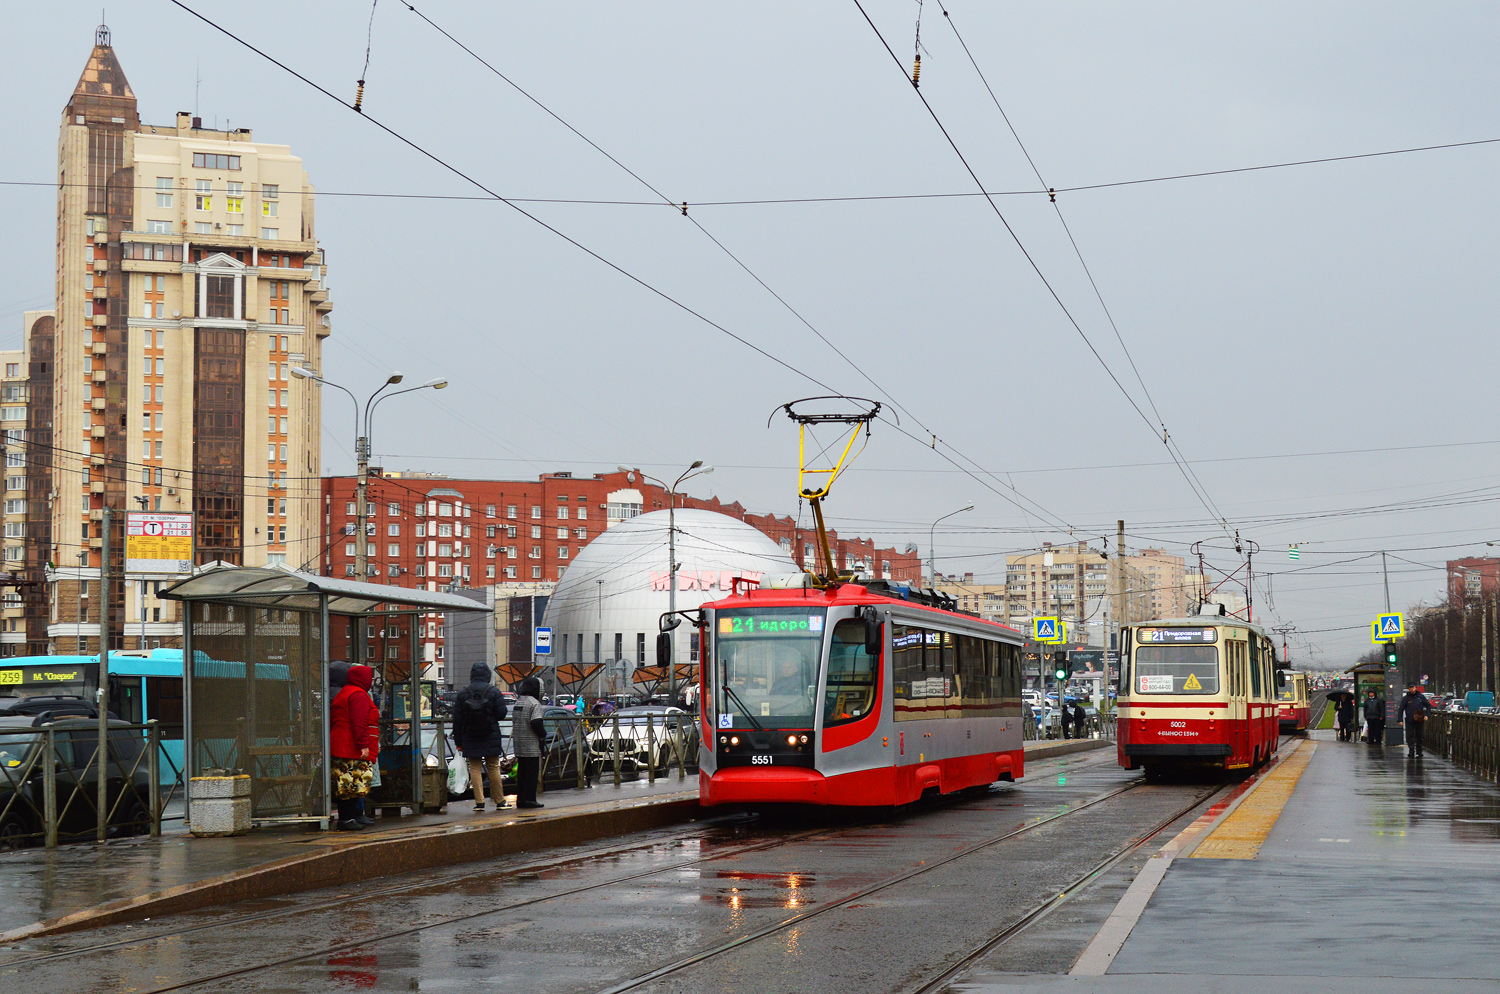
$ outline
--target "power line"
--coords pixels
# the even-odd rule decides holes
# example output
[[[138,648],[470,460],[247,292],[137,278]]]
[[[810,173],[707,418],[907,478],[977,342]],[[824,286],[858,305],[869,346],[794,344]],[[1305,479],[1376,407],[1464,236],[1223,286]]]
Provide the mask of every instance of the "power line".
[[[1401,155],[1481,146],[1500,143],[1500,137],[1270,163],[1051,188],[944,192],[729,199],[689,201],[689,208],[783,205],[953,199],[984,197],[1035,197],[1118,188]],[[319,197],[427,200],[469,202],[491,202],[495,197],[455,194],[320,190],[309,195]],[[506,200],[516,203],[604,206],[668,207],[679,211],[682,204],[649,200],[506,196]],[[0,186],[51,188],[86,187],[87,183],[40,181],[0,180]],[[133,189],[157,192],[154,185],[136,184]]]

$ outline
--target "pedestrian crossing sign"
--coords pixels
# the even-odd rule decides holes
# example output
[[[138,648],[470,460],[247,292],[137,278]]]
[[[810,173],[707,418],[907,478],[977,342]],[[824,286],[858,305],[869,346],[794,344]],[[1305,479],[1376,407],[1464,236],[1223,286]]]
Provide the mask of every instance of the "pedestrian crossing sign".
[[[1300,556],[1299,545],[1294,544],[1289,545],[1288,554],[1288,559],[1291,561],[1296,561],[1300,560]]]
[[[1377,616],[1376,620],[1381,638],[1386,639],[1394,639],[1404,637],[1404,619],[1402,613],[1391,613]]]
[[[1039,617],[1034,619],[1033,626],[1034,632],[1033,637],[1036,642],[1054,642],[1059,640],[1060,621],[1055,617]]]

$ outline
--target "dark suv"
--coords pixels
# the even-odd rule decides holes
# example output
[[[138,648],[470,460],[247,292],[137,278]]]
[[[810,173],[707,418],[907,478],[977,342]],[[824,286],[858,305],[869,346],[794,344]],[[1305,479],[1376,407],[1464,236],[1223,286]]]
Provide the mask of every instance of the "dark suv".
[[[43,840],[45,803],[43,758],[39,754],[44,748],[44,723],[52,722],[55,730],[56,802],[60,838],[89,838],[95,833],[98,766],[91,761],[98,742],[98,723],[81,715],[67,716],[51,712],[35,715],[0,713],[0,849],[11,849]],[[107,797],[112,813],[110,834],[123,835],[143,834],[150,829],[149,808],[152,785],[141,732],[117,719],[110,719]]]

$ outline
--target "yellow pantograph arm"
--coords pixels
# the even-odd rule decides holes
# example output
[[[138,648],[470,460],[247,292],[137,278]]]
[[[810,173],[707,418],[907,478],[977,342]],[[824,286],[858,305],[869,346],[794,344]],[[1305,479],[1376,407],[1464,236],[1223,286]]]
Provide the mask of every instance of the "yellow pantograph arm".
[[[854,441],[858,437],[860,425],[855,425],[837,462],[829,469],[808,469],[805,463],[806,455],[805,437],[808,426],[804,423],[799,427],[799,479],[798,484],[801,495],[808,498],[820,498],[826,496],[849,454]],[[805,487],[803,479],[808,475],[820,475],[828,477],[815,492]]]

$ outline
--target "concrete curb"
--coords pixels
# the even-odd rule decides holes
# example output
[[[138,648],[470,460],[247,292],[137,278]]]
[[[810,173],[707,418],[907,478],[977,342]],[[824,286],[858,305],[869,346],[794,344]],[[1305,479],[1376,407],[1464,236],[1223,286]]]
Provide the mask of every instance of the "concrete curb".
[[[518,815],[476,825],[448,825],[368,838],[333,849],[269,862],[231,873],[103,905],[0,933],[0,944],[181,913],[234,902],[267,898],[492,858],[501,855],[575,844],[668,826],[695,818],[702,812],[694,790],[693,796],[655,802],[640,801],[572,813],[565,809],[554,815]]]
[[[1045,759],[1074,753],[1107,748],[1114,748],[1116,742],[1106,739],[1081,739],[1077,740],[1054,740],[1042,741],[1038,745],[1025,747],[1024,756],[1027,761]]]

